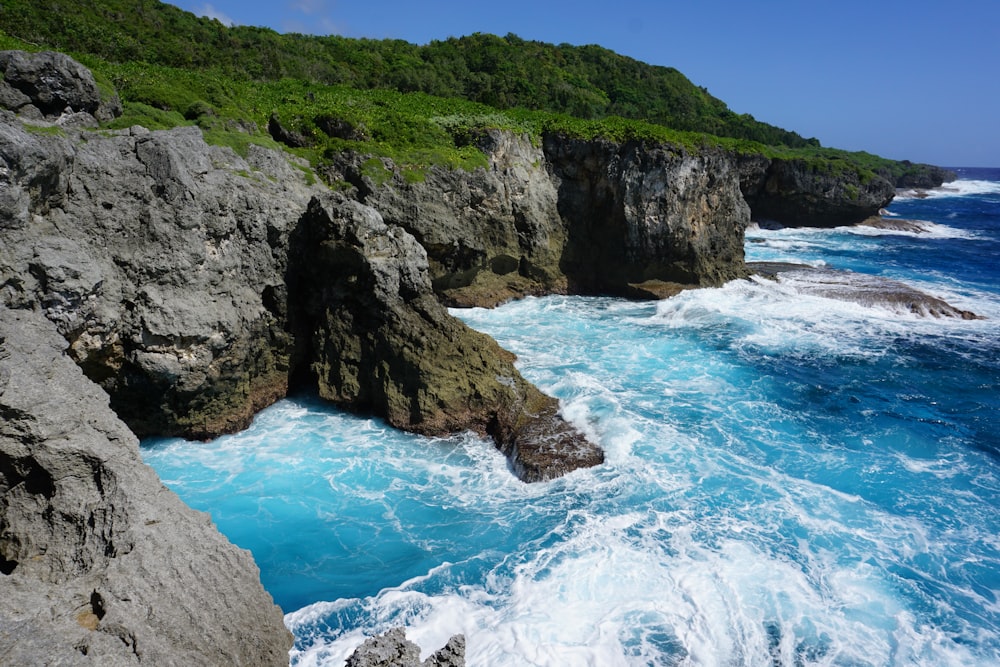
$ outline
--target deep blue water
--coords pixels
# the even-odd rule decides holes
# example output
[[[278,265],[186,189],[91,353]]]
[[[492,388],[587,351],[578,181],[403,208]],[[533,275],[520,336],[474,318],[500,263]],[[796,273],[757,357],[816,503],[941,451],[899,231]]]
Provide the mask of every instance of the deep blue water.
[[[204,444],[174,440],[145,443],[143,456],[190,505],[210,512],[224,534],[254,553],[265,585],[283,609],[298,642],[290,660],[296,665],[340,665],[363,637],[402,624],[427,653],[458,631],[467,634],[469,665],[1000,665],[1000,248],[1000,170],[962,170],[960,181],[926,198],[898,197],[889,210],[898,217],[924,221],[925,234],[860,230],[748,230],[747,259],[792,261],[899,278],[988,320],[936,319],[797,293],[787,284],[756,280],[690,292],[660,303],[634,303],[608,298],[549,297],[454,313],[517,353],[523,374],[562,400],[565,414],[606,448],[607,464],[540,485],[520,484],[490,443],[469,435],[437,440],[394,432],[379,422],[340,413],[311,400],[286,400],[260,414],[249,431]]]

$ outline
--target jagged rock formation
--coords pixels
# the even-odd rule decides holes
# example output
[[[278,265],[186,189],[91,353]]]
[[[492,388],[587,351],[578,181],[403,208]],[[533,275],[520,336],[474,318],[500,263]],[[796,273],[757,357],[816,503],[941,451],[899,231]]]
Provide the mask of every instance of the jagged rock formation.
[[[30,54],[20,51],[1,51],[0,56],[0,107],[14,111],[27,118],[55,120],[59,124],[96,127],[98,121],[107,121],[122,114],[121,102],[114,92],[102,94],[90,70],[64,54],[52,52]]]
[[[255,411],[287,394],[291,342],[280,315],[289,232],[318,188],[308,186],[301,171],[269,151],[251,148],[245,160],[229,150],[207,145],[196,127],[153,133],[137,128],[104,136],[68,132],[62,136],[35,133],[8,118],[0,121],[0,154],[7,165],[5,191],[0,203],[4,229],[0,260],[0,297],[9,307],[40,308],[70,343],[70,354],[111,396],[114,409],[138,435],[159,434],[202,438],[245,427]]]
[[[292,241],[292,254],[297,258],[288,289],[305,297],[297,312],[292,313],[293,326],[302,333],[321,396],[348,408],[384,415],[394,426],[434,436],[468,428],[493,437],[523,480],[538,481],[603,462],[603,452],[557,416],[558,403],[524,380],[513,365],[513,357],[488,336],[474,331],[448,313],[431,291],[426,253],[410,234],[398,227],[386,225],[377,210],[333,194],[313,199]]]
[[[903,159],[901,163],[907,170],[897,178],[892,179],[896,188],[910,188],[927,189],[939,187],[944,183],[956,180],[958,175],[952,170],[932,165],[922,164],[915,164]]]
[[[380,184],[362,173],[363,156],[343,155],[331,176],[354,183],[360,199],[378,210],[387,222],[401,226],[415,236],[427,251],[434,287],[448,304],[490,306],[526,294],[562,292],[632,294],[634,284],[656,281],[687,286],[717,285],[743,275],[743,230],[749,220],[749,210],[739,190],[739,174],[734,157],[719,150],[692,155],[672,146],[571,139],[561,135],[548,135],[538,147],[526,136],[488,129],[474,139],[488,157],[490,168],[469,173],[438,168],[429,170],[421,183],[408,182],[389,160],[383,164],[393,175]]]
[[[755,221],[776,223],[790,227],[832,227],[855,224],[878,214],[879,210],[888,205],[895,195],[895,184],[880,176],[864,180],[853,170],[829,171],[805,160],[769,159],[761,155],[740,156],[741,189]]]
[[[434,289],[451,305],[494,305],[525,294],[565,292],[568,285],[559,264],[566,241],[566,228],[559,214],[556,188],[545,168],[542,148],[533,145],[528,137],[500,131],[486,131],[476,139],[488,157],[490,167],[469,172],[437,168],[427,170],[423,182],[409,183],[389,160],[383,165],[392,177],[379,184],[363,173],[364,156],[343,154],[330,178],[342,178],[356,185],[358,198],[379,211],[387,223],[403,227],[426,249]]]
[[[258,409],[286,395],[292,376],[318,384],[321,394],[347,407],[384,416],[395,425],[426,434],[471,429],[492,435],[524,479],[541,480],[603,460],[602,454],[557,415],[557,403],[524,381],[512,366],[510,354],[448,315],[431,293],[424,250],[405,231],[382,223],[376,211],[343,199],[309,207],[308,202],[326,188],[308,184],[303,171],[274,152],[252,147],[245,159],[226,149],[207,145],[196,127],[151,133],[140,128],[114,133],[37,133],[8,117],[0,118],[0,153],[4,161],[5,196],[0,198],[4,242],[0,250],[0,299],[11,308],[40,308],[70,343],[70,353],[87,374],[110,393],[113,408],[138,435],[181,435],[200,439],[244,427]],[[329,257],[316,252],[340,243]]]
[[[346,661],[345,667],[465,667],[465,639],[463,635],[456,635],[449,640],[447,644],[424,661],[420,661],[420,647],[406,639],[404,629],[398,626],[381,635],[368,638]]]
[[[690,155],[681,148],[633,141],[619,144],[605,140],[571,140],[556,134],[544,138],[545,155],[558,185],[558,205],[561,216],[567,221],[567,244],[559,264],[575,292],[625,292],[629,284],[658,281],[694,286],[716,286],[745,274],[743,232],[751,216],[739,188],[739,172],[733,155],[709,149]]]
[[[0,598],[0,662],[12,665],[47,664],[74,665],[287,665],[292,638],[282,624],[282,613],[260,584],[258,571],[249,553],[235,547],[219,534],[207,515],[188,509],[141,460],[136,439],[109,408],[107,394],[86,378],[66,353],[66,343],[53,324],[39,313],[0,307]]]
[[[509,353],[449,315],[431,289],[451,303],[492,305],[522,294],[569,291],[656,295],[689,285],[716,285],[744,274],[743,231],[752,209],[823,217],[821,199],[854,200],[851,186],[784,164],[752,162],[712,149],[693,155],[671,146],[545,136],[540,146],[512,133],[489,131],[477,137],[490,166],[470,173],[431,167],[422,183],[408,182],[388,160],[381,164],[389,179],[377,183],[364,173],[364,157],[344,155],[330,173],[355,185],[350,197],[334,195],[312,181],[307,164],[252,145],[245,156],[206,143],[197,128],[88,132],[98,116],[114,115],[114,102],[79,66],[48,53],[38,58],[0,53],[0,103],[19,113],[0,112],[0,310],[8,340],[0,366],[0,483],[5,511],[0,521],[0,581],[5,597],[0,639],[16,660],[44,650],[69,665],[97,655],[103,664],[158,663],[210,664],[272,662],[289,646],[279,615],[261,591],[252,561],[226,543],[203,517],[186,511],[137,458],[134,436],[110,416],[101,394],[69,362],[106,391],[112,408],[134,433],[205,438],[244,427],[257,410],[285,395],[296,381],[314,385],[323,396],[353,410],[374,413],[405,429],[434,434],[470,428],[493,437],[522,480],[542,480],[603,461],[603,453],[558,416],[558,403],[521,378]],[[882,184],[858,184],[864,208],[879,198]],[[860,208],[833,204],[835,218]],[[331,132],[362,132],[331,121]]]

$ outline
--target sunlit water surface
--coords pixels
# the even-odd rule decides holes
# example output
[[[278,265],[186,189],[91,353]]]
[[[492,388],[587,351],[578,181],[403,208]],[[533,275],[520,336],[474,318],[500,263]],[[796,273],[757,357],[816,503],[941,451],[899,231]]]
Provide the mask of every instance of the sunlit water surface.
[[[1000,182],[1000,171],[966,172],[955,188],[924,199],[896,199],[891,214],[925,221],[925,234],[863,230],[748,230],[747,259],[790,261],[877,274],[903,280],[989,319],[939,320],[796,293],[790,286],[759,279],[685,293],[659,304],[576,297],[530,298],[495,309],[453,312],[518,354],[521,372],[562,401],[564,414],[606,449],[607,463],[548,483],[527,485],[516,480],[490,443],[470,435],[435,440],[396,432],[376,420],[347,415],[311,399],[285,400],[261,413],[248,431],[207,443],[161,440],[144,443],[144,457],[185,501],[211,515],[228,538],[253,552],[265,586],[284,610],[297,642],[290,661],[297,665],[339,665],[365,637],[402,624],[427,655],[458,632],[466,634],[468,665],[990,665],[1000,663]]]

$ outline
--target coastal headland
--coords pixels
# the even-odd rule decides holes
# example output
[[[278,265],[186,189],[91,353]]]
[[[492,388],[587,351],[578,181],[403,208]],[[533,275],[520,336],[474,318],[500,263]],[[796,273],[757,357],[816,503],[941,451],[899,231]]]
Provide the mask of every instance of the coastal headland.
[[[0,587],[7,602],[0,616],[0,644],[7,659],[28,664],[41,654],[66,664],[285,664],[292,640],[248,553],[230,545],[205,516],[186,507],[140,459],[137,437],[168,434],[203,440],[244,428],[258,411],[295,391],[311,391],[347,410],[376,416],[399,428],[433,436],[470,430],[491,438],[526,483],[546,480],[603,462],[603,451],[560,415],[558,402],[520,376],[511,353],[450,315],[446,306],[490,306],[530,294],[570,293],[654,297],[679,289],[716,286],[751,275],[743,257],[744,229],[753,220],[824,226],[859,223],[888,205],[899,182],[890,176],[834,163],[750,152],[724,143],[676,143],[648,136],[586,136],[553,126],[534,133],[483,123],[462,129],[463,145],[476,155],[472,168],[413,163],[346,147],[313,164],[292,150],[304,141],[303,122],[271,115],[269,146],[251,142],[235,148],[208,142],[201,126],[108,128],[124,112],[120,97],[69,56],[52,52],[4,51],[0,58],[0,304]],[[365,133],[348,119],[324,118],[328,139]],[[949,174],[927,168],[931,187]],[[936,303],[934,314],[965,316]]]

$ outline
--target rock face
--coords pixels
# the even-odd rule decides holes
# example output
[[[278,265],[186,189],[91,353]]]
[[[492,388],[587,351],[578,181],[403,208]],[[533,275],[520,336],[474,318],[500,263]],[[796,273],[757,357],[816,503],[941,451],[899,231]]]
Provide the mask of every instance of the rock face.
[[[546,479],[603,460],[601,452],[556,416],[557,403],[523,380],[511,364],[512,358],[487,337],[474,333],[447,313],[431,292],[424,250],[403,230],[385,225],[374,210],[342,199],[326,207],[307,203],[325,188],[307,185],[303,173],[275,153],[253,148],[245,160],[230,150],[209,146],[195,127],[150,133],[138,129],[105,137],[91,135],[37,136],[15,122],[0,123],[0,152],[7,165],[9,204],[0,257],[0,296],[10,308],[40,308],[70,343],[70,353],[87,374],[108,392],[115,412],[139,435],[179,435],[201,439],[245,427],[256,411],[287,394],[291,377],[318,384],[320,394],[347,407],[386,417],[394,425],[426,434],[471,429],[493,436],[524,480]]]
[[[420,661],[420,647],[406,639],[404,628],[398,627],[378,636],[367,639],[347,660],[345,667],[465,667],[465,639],[463,635],[457,635],[451,638],[447,644],[424,661]]]
[[[895,193],[895,185],[881,176],[864,181],[854,170],[829,171],[805,160],[769,159],[759,155],[741,157],[741,189],[755,221],[779,223],[784,226],[832,227],[855,224],[878,214],[879,210],[890,203]]]
[[[572,140],[555,134],[544,139],[545,154],[558,185],[558,209],[567,226],[567,244],[559,263],[574,292],[622,292],[629,284],[655,280],[698,286],[716,286],[745,274],[743,233],[751,213],[740,192],[738,168],[731,154],[707,149],[693,156],[676,147],[633,142],[619,144],[603,140]]]
[[[905,160],[901,162],[907,170],[893,181],[896,188],[910,188],[927,189],[939,187],[944,183],[956,180],[958,176],[954,171],[933,165],[921,164],[915,164]]]
[[[298,311],[292,313],[293,326],[310,348],[307,354],[322,397],[352,409],[382,415],[394,426],[434,436],[468,428],[492,436],[522,479],[536,481],[558,476],[576,468],[601,464],[604,454],[557,415],[558,403],[524,380],[513,365],[513,357],[487,336],[472,330],[448,313],[432,292],[426,252],[404,229],[386,224],[375,209],[333,194],[313,199],[292,240],[292,253],[297,259],[289,280],[289,291],[304,295]]]
[[[138,128],[105,137],[91,134],[40,135],[9,119],[0,119],[0,156],[6,165],[4,197],[0,197],[3,243],[0,249],[0,299],[10,307],[40,308],[70,343],[70,355],[111,395],[113,408],[136,433],[208,437],[245,427],[256,410],[286,395],[292,342],[283,327],[284,276],[289,233],[317,187],[307,186],[302,172],[272,152],[252,148],[245,160],[230,150],[207,145],[196,127],[153,133]]]
[[[202,665],[286,665],[292,638],[282,625],[282,613],[260,585],[258,571],[249,553],[235,547],[219,534],[207,516],[186,507],[140,459],[137,440],[109,408],[107,394],[86,378],[65,352],[66,343],[53,324],[37,312],[0,308],[0,593],[0,653],[5,664],[121,665],[197,664]]]
[[[490,167],[470,172],[440,168],[428,169],[422,182],[409,182],[389,160],[382,165],[390,178],[379,184],[363,172],[364,157],[346,154],[340,158],[336,174],[356,185],[358,199],[378,210],[387,223],[402,227],[415,237],[427,251],[430,273],[435,290],[449,305],[477,305],[490,306],[527,294],[557,293],[567,291],[566,278],[558,264],[566,243],[566,229],[558,210],[558,196],[554,182],[544,167],[545,159],[541,148],[533,145],[528,137],[500,131],[485,131],[475,139],[488,157]]]
[[[489,168],[470,173],[438,168],[428,170],[423,182],[410,183],[386,160],[382,166],[391,175],[380,184],[363,174],[363,157],[343,155],[333,178],[341,177],[357,186],[359,199],[378,210],[388,223],[399,225],[411,233],[427,251],[433,285],[449,304],[490,306],[522,295],[559,292],[628,294],[633,283],[662,281],[690,286],[717,285],[743,274],[743,232],[750,214],[739,189],[739,172],[733,157],[721,151],[690,155],[670,146],[571,139],[561,135],[548,135],[538,147],[526,136],[488,129],[475,139],[489,159]]]
[[[0,70],[3,74],[0,84],[0,107],[9,109],[29,118],[40,118],[61,119],[65,122],[74,123],[73,114],[83,114],[92,116],[98,121],[106,121],[121,115],[122,110],[120,101],[115,93],[102,94],[90,70],[64,54],[53,52],[28,53],[21,51],[0,51]],[[74,119],[87,125],[96,123]]]

